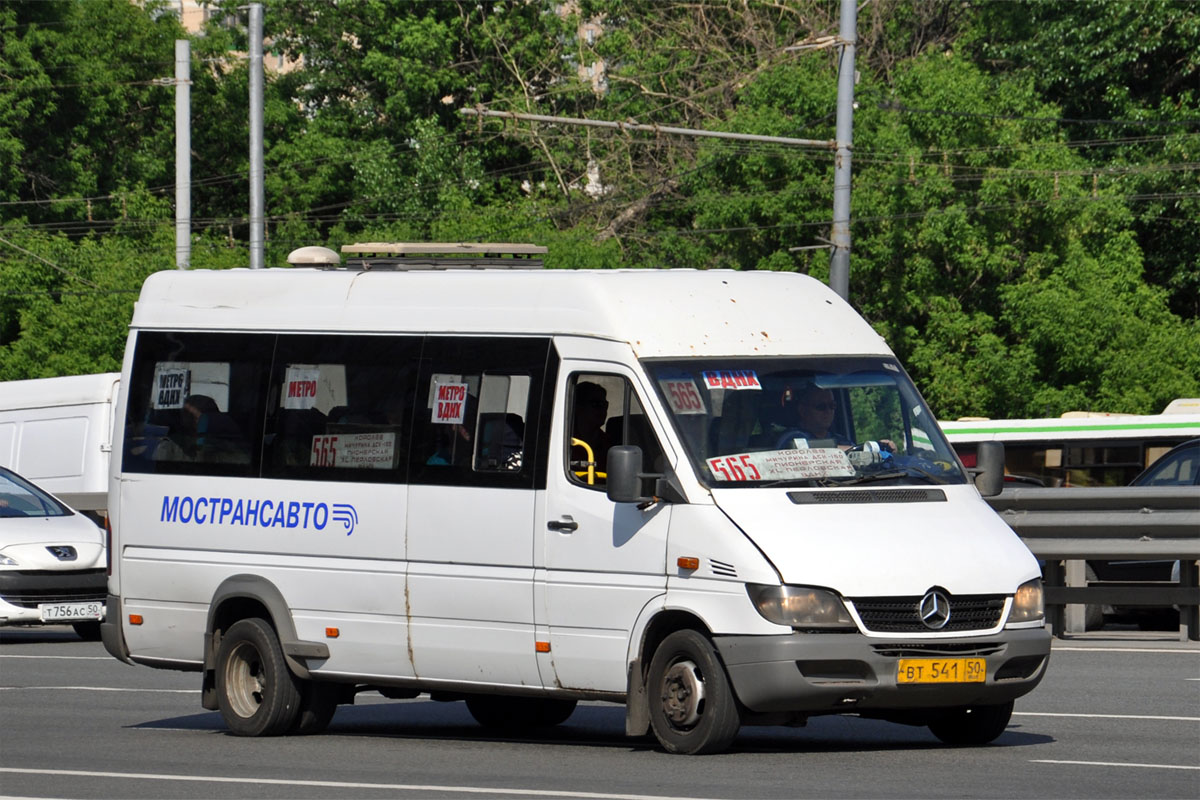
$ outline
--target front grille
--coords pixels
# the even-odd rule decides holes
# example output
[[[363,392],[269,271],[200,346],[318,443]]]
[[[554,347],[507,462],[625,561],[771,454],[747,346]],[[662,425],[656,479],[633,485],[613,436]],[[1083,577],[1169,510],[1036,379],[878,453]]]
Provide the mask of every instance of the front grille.
[[[14,606],[31,609],[36,608],[40,604],[51,603],[105,601],[107,597],[107,580],[103,569],[90,570],[58,571],[7,571],[0,574],[0,599]]]
[[[890,597],[858,598],[851,601],[864,625],[869,631],[884,633],[927,633],[932,631],[921,622],[919,611],[921,596],[911,597]],[[1005,596],[981,595],[949,596],[950,612],[947,624],[936,632],[957,632],[994,629],[998,624],[1005,604]]]
[[[931,657],[985,657],[998,654],[1006,648],[1002,643],[981,644],[928,642],[910,643],[899,644],[874,645],[873,650],[880,656],[892,658]]]

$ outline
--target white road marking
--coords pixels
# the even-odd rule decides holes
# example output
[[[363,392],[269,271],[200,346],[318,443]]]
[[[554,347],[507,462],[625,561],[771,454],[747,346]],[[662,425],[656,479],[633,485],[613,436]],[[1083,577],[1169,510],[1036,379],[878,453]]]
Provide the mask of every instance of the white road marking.
[[[1200,722],[1200,717],[1152,715],[1093,714],[1083,713],[1032,712],[1014,712],[1013,716],[1063,717],[1082,718],[1137,720],[1180,721]]]
[[[1042,760],[1031,760],[1031,763],[1036,763],[1070,765],[1099,766],[1142,768],[1188,770],[1200,770],[1200,766],[1155,764],[1124,762],[1075,761],[1071,760]]]
[[[1092,653],[1096,652],[1117,653],[1154,653],[1165,654],[1169,653],[1193,655],[1200,655],[1200,649],[1183,649],[1151,648],[1143,647],[1139,648],[1127,647],[1077,647],[1052,645],[1052,652],[1087,652]]]
[[[36,775],[107,778],[214,783],[328,788],[339,789],[368,789],[384,791],[416,791],[505,796],[582,798],[586,800],[699,800],[693,797],[679,797],[660,795],[622,794],[530,789],[508,789],[466,786],[451,786],[305,780],[293,780],[262,778],[241,778],[218,776],[201,776],[169,774],[103,772],[99,771],[32,769],[0,767],[0,773]]]
[[[91,656],[70,656],[52,655],[46,656],[32,655],[2,654],[0,659],[47,659],[70,660],[90,660],[111,661],[116,660],[111,657]]]
[[[0,691],[7,690],[41,690],[64,691],[72,690],[77,691],[148,693],[182,693],[189,694],[198,693],[200,689],[170,689],[136,688],[102,687],[88,686],[0,686]]]

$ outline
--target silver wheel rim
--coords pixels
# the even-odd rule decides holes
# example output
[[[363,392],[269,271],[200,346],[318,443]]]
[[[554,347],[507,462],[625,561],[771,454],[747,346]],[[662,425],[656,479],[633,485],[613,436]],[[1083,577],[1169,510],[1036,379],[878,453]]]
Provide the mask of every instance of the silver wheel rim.
[[[248,718],[254,716],[262,705],[266,684],[262,660],[256,647],[247,643],[239,643],[230,654],[225,668],[225,693],[232,709],[239,717]]]
[[[705,698],[705,684],[699,669],[695,663],[689,660],[682,660],[673,663],[664,675],[662,685],[662,706],[665,717],[674,728],[685,729],[693,727],[701,718],[701,711]]]

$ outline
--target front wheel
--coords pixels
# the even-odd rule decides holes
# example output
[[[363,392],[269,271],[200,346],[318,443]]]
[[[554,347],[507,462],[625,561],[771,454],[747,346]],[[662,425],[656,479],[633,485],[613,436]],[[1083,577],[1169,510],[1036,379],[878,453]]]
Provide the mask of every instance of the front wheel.
[[[738,707],[724,669],[710,640],[694,630],[686,629],[672,633],[658,646],[650,662],[646,690],[651,727],[660,744],[670,753],[689,754],[715,753],[727,749],[737,735],[741,722]]]
[[[930,731],[944,743],[956,746],[977,746],[989,743],[1001,735],[1009,723],[1013,709],[1013,701],[998,705],[972,706],[948,711],[929,724]]]
[[[234,623],[223,635],[218,649],[216,667],[216,684],[219,709],[230,732],[240,736],[273,736],[287,733],[297,721],[301,706],[301,693],[296,681],[287,667],[279,641],[271,625],[261,618],[248,618]]]

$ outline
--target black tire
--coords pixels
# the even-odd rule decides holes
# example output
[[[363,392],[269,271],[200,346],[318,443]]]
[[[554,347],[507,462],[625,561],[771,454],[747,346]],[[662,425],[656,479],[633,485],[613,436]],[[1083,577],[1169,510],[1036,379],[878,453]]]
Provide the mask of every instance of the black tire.
[[[930,731],[944,743],[955,746],[977,746],[990,743],[1002,734],[1008,725],[1013,709],[1013,701],[998,705],[974,706],[950,710],[929,724]]]
[[[216,664],[216,682],[218,705],[223,718],[231,733],[241,736],[275,736],[289,732],[298,719],[301,705],[301,693],[296,680],[287,667],[279,641],[271,625],[261,618],[247,618],[234,623],[223,635],[218,650]]]
[[[98,621],[82,621],[72,623],[72,627],[76,634],[82,639],[86,641],[101,641],[101,623]]]
[[[701,754],[719,752],[727,749],[737,735],[741,722],[739,710],[724,669],[711,642],[703,635],[693,630],[679,630],[667,636],[655,651],[650,663],[646,687],[646,695],[651,726],[656,738],[668,752],[682,754]]]
[[[289,733],[301,735],[310,735],[322,732],[327,728],[336,711],[340,695],[340,685],[331,683],[308,680],[301,682],[299,711]]]
[[[473,718],[483,727],[504,731],[517,731],[556,726],[567,720],[575,709],[577,701],[551,698],[536,698],[484,695],[473,695],[466,698],[466,705]]]

